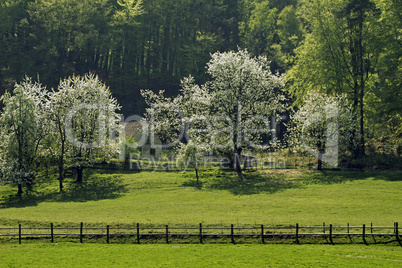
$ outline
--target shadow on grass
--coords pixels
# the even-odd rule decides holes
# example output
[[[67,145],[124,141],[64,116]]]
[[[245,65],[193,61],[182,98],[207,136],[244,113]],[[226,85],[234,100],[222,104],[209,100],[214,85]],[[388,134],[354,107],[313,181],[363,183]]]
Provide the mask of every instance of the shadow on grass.
[[[199,190],[226,190],[235,195],[249,195],[263,193],[271,194],[290,189],[306,187],[308,185],[324,185],[339,184],[359,180],[370,180],[368,179],[391,181],[402,181],[402,171],[386,171],[342,170],[307,170],[295,172],[295,170],[274,170],[270,173],[258,172],[246,172],[240,176],[230,173],[226,173],[222,172],[218,174],[213,174],[208,177],[202,177],[198,183],[194,180],[189,180],[181,185],[185,187],[192,187]]]
[[[20,196],[14,195],[5,196],[0,202],[0,208],[36,206],[42,202],[80,202],[93,201],[105,199],[112,199],[117,198],[128,192],[127,188],[120,176],[116,175],[114,176],[100,176],[98,177],[94,176],[86,179],[82,184],[72,183],[65,184],[65,188],[63,192],[53,192],[49,193],[33,192],[27,192]]]
[[[395,181],[402,181],[402,171],[389,171],[367,170],[327,170],[317,171],[318,170],[303,174],[300,180],[303,184],[337,184],[342,183],[359,180],[365,180],[372,179],[376,180]]]
[[[204,185],[204,183],[202,181],[190,180],[182,184],[182,186],[187,187],[192,187],[198,190],[202,190]]]
[[[254,172],[247,172],[239,176],[229,173],[219,175],[197,183],[196,181],[187,181],[181,186],[188,187],[193,187],[199,190],[203,189],[210,190],[226,190],[235,195],[250,195],[264,193],[273,194],[273,193],[299,187],[297,184],[292,181],[284,179],[284,176],[271,176]]]
[[[378,177],[374,178],[377,180],[396,181],[402,181],[402,171],[395,171],[391,173],[386,173],[382,172],[376,176]]]

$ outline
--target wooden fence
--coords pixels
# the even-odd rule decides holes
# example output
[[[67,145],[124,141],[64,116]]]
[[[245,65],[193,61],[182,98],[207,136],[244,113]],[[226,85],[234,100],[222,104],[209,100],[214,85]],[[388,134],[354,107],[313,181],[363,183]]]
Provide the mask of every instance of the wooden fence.
[[[137,223],[135,226],[118,226],[92,227],[85,226],[82,222],[79,226],[71,227],[54,226],[53,224],[45,227],[23,227],[20,223],[18,227],[0,227],[0,239],[8,237],[17,237],[20,245],[23,239],[27,240],[37,238],[44,238],[54,242],[56,237],[60,237],[60,240],[67,237],[77,237],[82,244],[84,237],[104,238],[106,243],[110,243],[111,238],[118,239],[124,237],[132,237],[136,243],[140,244],[141,240],[151,237],[163,238],[164,243],[169,243],[172,238],[186,239],[186,237],[195,237],[197,242],[202,243],[207,237],[218,238],[227,238],[227,242],[235,243],[239,237],[248,237],[261,242],[263,244],[276,238],[283,240],[290,240],[295,243],[301,243],[304,238],[312,237],[325,239],[328,243],[334,244],[334,238],[349,238],[352,243],[363,243],[368,245],[368,238],[372,238],[374,242],[376,237],[386,237],[393,240],[387,242],[396,242],[401,246],[400,230],[402,229],[396,221],[393,227],[383,227],[370,225],[354,226],[335,226],[331,224],[319,226],[300,226],[299,224],[288,226],[268,226],[236,227],[233,225],[224,227],[210,226],[203,226],[201,223],[197,226],[143,226]]]

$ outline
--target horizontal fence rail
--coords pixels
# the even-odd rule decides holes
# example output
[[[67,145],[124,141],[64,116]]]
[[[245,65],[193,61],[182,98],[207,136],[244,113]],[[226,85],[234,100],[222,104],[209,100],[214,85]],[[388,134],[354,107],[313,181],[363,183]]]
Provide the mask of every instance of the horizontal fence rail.
[[[24,227],[20,223],[18,227],[0,227],[0,238],[13,237],[17,237],[20,244],[23,238],[26,240],[36,238],[49,238],[51,242],[55,242],[55,237],[77,237],[83,244],[83,237],[106,237],[106,242],[110,244],[110,238],[133,237],[139,245],[142,239],[153,237],[163,238],[166,243],[170,243],[170,238],[177,238],[196,237],[199,243],[203,243],[204,239],[209,237],[216,238],[218,237],[230,239],[230,243],[236,243],[236,238],[243,237],[247,237],[258,239],[263,243],[270,239],[279,238],[288,240],[290,239],[297,243],[301,243],[300,239],[311,237],[325,239],[328,243],[334,244],[334,238],[344,237],[349,238],[352,243],[357,241],[352,241],[352,237],[357,238],[364,244],[368,244],[367,238],[371,238],[376,242],[375,238],[386,237],[393,239],[391,242],[397,242],[401,247],[402,245],[400,234],[402,228],[396,222],[393,227],[374,226],[372,225],[351,226],[348,224],[345,226],[328,225],[316,226],[299,226],[299,224],[288,226],[266,226],[262,225],[247,227],[241,227],[232,225],[228,226],[203,226],[201,223],[197,226],[145,226],[138,223],[134,226],[117,226],[91,227],[86,226],[81,222],[79,226],[62,227],[53,225],[37,227]]]

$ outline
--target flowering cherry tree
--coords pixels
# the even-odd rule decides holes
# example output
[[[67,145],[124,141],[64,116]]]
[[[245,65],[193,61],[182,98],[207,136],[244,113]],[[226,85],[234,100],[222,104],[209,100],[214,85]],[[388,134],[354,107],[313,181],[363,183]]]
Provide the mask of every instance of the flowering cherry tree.
[[[16,84],[12,94],[6,93],[2,96],[1,100],[3,101],[4,107],[0,117],[0,126],[1,130],[0,139],[0,163],[1,179],[6,182],[18,185],[18,195],[23,194],[23,185],[29,186],[33,181],[35,177],[35,170],[34,161],[41,143],[47,132],[46,115],[45,117],[46,110],[47,90],[38,83],[33,83],[29,77],[19,84]]]
[[[286,107],[284,103],[285,99],[280,90],[285,84],[285,77],[275,74],[270,71],[269,62],[266,57],[253,57],[245,50],[239,50],[238,52],[216,53],[212,55],[212,58],[207,65],[207,71],[212,78],[206,85],[213,98],[211,101],[211,110],[213,111],[212,124],[214,130],[212,140],[215,148],[228,155],[232,156],[232,161],[237,172],[241,174],[241,162],[240,160],[243,149],[260,147],[261,141],[261,134],[270,132],[270,118],[277,117],[285,111]],[[229,131],[221,131],[226,129]]]
[[[299,148],[312,154],[317,158],[317,169],[321,171],[323,162],[333,166],[338,166],[338,151],[345,151],[349,148],[354,149],[358,144],[358,140],[356,119],[356,115],[352,110],[352,106],[345,95],[330,96],[326,94],[322,94],[317,92],[312,92],[308,94],[303,103],[291,117],[291,125],[289,129],[289,137],[290,145],[294,147]]]
[[[101,82],[97,76],[90,74],[83,77],[75,76],[62,80],[59,85],[58,90],[52,93],[50,99],[50,106],[53,122],[55,127],[54,131],[58,146],[59,166],[59,180],[62,181],[64,176],[64,159],[65,155],[69,158],[71,166],[77,170],[77,178],[76,182],[83,183],[83,169],[91,166],[100,159],[104,160],[115,156],[118,152],[119,146],[116,133],[120,133],[120,116],[117,112],[120,108],[116,99],[112,97],[110,90]]]
[[[145,115],[147,122],[144,128],[147,133],[145,133],[151,142],[151,146],[155,146],[154,141],[155,136],[157,136],[165,146],[171,147],[177,144],[183,136],[182,113],[180,109],[181,102],[179,98],[164,97],[164,90],[160,90],[157,94],[150,90],[141,90],[142,95],[149,106],[146,110]]]
[[[279,116],[286,108],[284,103],[286,99],[280,92],[285,83],[285,77],[271,73],[269,66],[269,61],[264,57],[253,57],[245,50],[239,50],[238,52],[214,53],[207,65],[207,72],[212,78],[202,86],[197,85],[191,76],[182,80],[180,93],[175,99],[168,99],[160,95],[156,98],[156,94],[148,91],[142,93],[151,107],[148,113],[162,100],[165,106],[176,107],[180,112],[180,118],[176,115],[170,119],[166,114],[160,113],[162,120],[155,120],[151,123],[158,128],[169,128],[180,124],[185,127],[184,135],[191,143],[191,147],[199,149],[188,150],[184,146],[180,147],[193,152],[211,150],[216,150],[228,156],[237,172],[241,174],[241,155],[244,148],[256,148],[261,147],[261,138],[263,134],[270,132],[270,118]]]

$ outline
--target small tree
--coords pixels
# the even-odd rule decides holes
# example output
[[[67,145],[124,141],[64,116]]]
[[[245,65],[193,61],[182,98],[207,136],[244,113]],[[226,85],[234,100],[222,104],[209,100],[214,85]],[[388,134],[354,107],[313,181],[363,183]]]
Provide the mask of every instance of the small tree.
[[[26,78],[22,83],[16,84],[12,95],[5,93],[1,99],[4,105],[3,111],[0,117],[1,132],[0,143],[1,150],[0,163],[1,174],[4,181],[17,184],[18,188],[18,195],[23,194],[22,186],[31,184],[35,177],[35,172],[34,159],[40,147],[40,143],[46,134],[46,125],[44,113],[44,109],[47,92],[39,83],[33,83],[30,78]]]
[[[212,95],[207,90],[205,86],[200,87],[194,83],[194,78],[190,76],[181,80],[181,94],[176,98],[176,102],[180,102],[180,108],[183,113],[182,123],[186,126],[185,131],[185,135],[187,143],[177,146],[179,153],[180,160],[184,163],[189,164],[193,164],[196,174],[197,184],[199,181],[198,167],[199,157],[208,152],[214,149],[211,145],[211,139],[212,129],[209,120],[211,113],[211,105]]]
[[[67,137],[65,125],[65,120],[66,116],[74,104],[76,97],[75,95],[68,91],[67,87],[63,86],[66,81],[61,81],[58,91],[51,91],[49,98],[49,103],[48,107],[49,111],[48,115],[49,117],[49,121],[52,125],[52,129],[49,141],[50,143],[50,148],[52,148],[53,155],[57,158],[58,162],[58,174],[59,186],[60,192],[64,188],[63,183],[65,176],[66,153],[71,145],[72,144],[68,142]]]
[[[192,142],[188,142],[190,143],[182,143],[178,145],[176,149],[178,150],[178,157],[177,162],[179,167],[180,165],[183,169],[184,172],[188,167],[191,163],[194,167],[196,176],[196,182],[199,183],[199,172],[198,167],[199,157],[201,153],[198,149],[197,145]]]
[[[210,139],[212,130],[209,126],[209,122],[211,94],[206,89],[206,87],[201,87],[195,84],[193,76],[189,76],[181,81],[181,93],[175,98],[168,98],[163,96],[163,91],[156,94],[149,90],[141,92],[150,106],[147,110],[147,119],[150,124],[150,128],[159,135],[163,137],[163,142],[169,142],[178,152],[178,163],[186,168],[191,164],[195,167],[197,183],[199,181],[198,170],[198,157],[205,152],[212,150]]]
[[[307,96],[303,103],[291,117],[291,126],[289,130],[289,137],[290,145],[309,152],[318,158],[317,169],[321,171],[323,160],[333,166],[338,166],[338,152],[347,150],[350,145],[357,146],[356,132],[357,126],[354,113],[352,110],[352,106],[348,101],[346,95],[332,96],[315,92],[311,92]]]
[[[139,155],[140,152],[139,149],[137,149],[138,144],[135,141],[133,137],[129,136],[125,136],[120,143],[120,155],[122,156],[124,163],[124,167],[129,167],[130,161],[132,155]]]
[[[158,95],[150,91],[142,92],[151,108],[148,113],[155,112],[155,107],[167,107],[176,113],[159,112],[157,117],[153,117],[151,124],[157,129],[173,129],[177,132],[178,127],[183,130],[182,124],[187,126],[184,130],[188,140],[192,140],[196,146],[218,151],[229,156],[236,171],[241,174],[241,154],[244,149],[259,147],[261,143],[262,132],[270,133],[269,125],[270,117],[276,117],[285,110],[285,98],[279,90],[284,86],[285,78],[271,73],[268,60],[263,57],[254,58],[244,49],[237,52],[215,53],[207,65],[207,71],[212,79],[201,86],[195,85],[193,77],[183,78],[181,94],[173,99],[165,98],[162,93]],[[194,131],[190,136],[191,129],[200,131]]]
[[[71,161],[71,165],[77,170],[77,183],[82,183],[84,168],[90,167],[100,159],[105,160],[117,155],[119,145],[115,134],[120,132],[119,121],[120,123],[120,116],[117,112],[120,108],[116,100],[112,96],[108,88],[101,82],[97,76],[90,74],[83,77],[76,76],[61,81],[59,87],[59,99],[64,99],[68,100],[68,107],[59,107],[60,115],[55,120],[60,125],[62,124],[57,120],[63,120],[65,129],[59,131],[60,141],[62,143],[67,141],[68,150],[66,152]],[[60,157],[64,154],[63,149],[60,150]],[[59,102],[60,105],[65,105],[65,102]],[[59,165],[63,165],[62,161]]]
[[[182,137],[183,125],[182,119],[183,115],[181,109],[181,98],[170,98],[164,96],[164,90],[160,90],[157,94],[150,90],[141,90],[141,95],[144,97],[145,101],[150,107],[146,109],[145,116],[149,125],[146,134],[150,136],[151,142],[153,142],[154,135],[157,135],[161,142],[166,145],[169,144],[172,146],[176,145]]]
[[[218,53],[212,54],[212,58],[207,65],[207,71],[212,78],[206,85],[211,97],[211,119],[213,131],[213,135],[211,139],[212,145],[223,153],[230,155],[236,171],[241,174],[241,156],[243,149],[259,147],[261,143],[261,134],[270,132],[269,122],[272,117],[279,117],[280,113],[284,112],[286,108],[284,104],[285,98],[280,91],[285,83],[285,77],[273,74],[270,70],[269,61],[264,57],[253,57],[245,50],[239,50],[238,52]],[[222,131],[227,128],[229,131]]]

